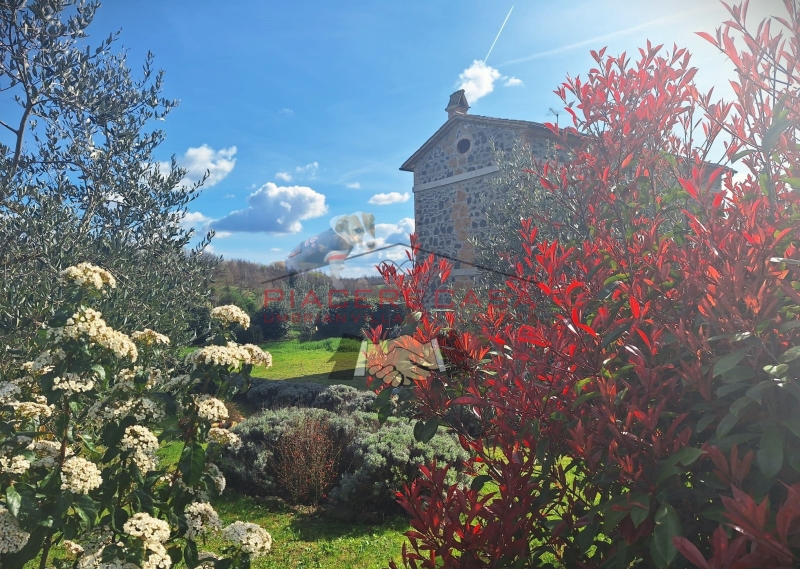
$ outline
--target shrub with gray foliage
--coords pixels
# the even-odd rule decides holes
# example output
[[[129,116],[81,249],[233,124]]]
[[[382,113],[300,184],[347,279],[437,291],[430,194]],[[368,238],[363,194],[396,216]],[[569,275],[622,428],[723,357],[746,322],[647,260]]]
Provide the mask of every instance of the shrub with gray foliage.
[[[248,392],[247,397],[250,403],[261,408],[270,409],[275,409],[289,407],[311,407],[318,395],[326,388],[322,385],[314,383],[289,382],[274,380],[268,380],[254,385]]]
[[[356,511],[370,510],[391,511],[397,509],[395,494],[419,475],[418,467],[435,461],[440,464],[446,463],[454,466],[448,473],[448,484],[461,482],[462,474],[461,463],[469,457],[454,435],[441,430],[427,443],[418,442],[413,435],[413,423],[407,419],[391,417],[383,427],[371,432],[361,432],[351,445],[352,463],[330,495],[333,502]]]
[[[264,411],[240,423],[234,430],[241,437],[242,445],[238,451],[226,450],[220,465],[231,486],[248,495],[275,495],[288,498],[288,492],[278,484],[275,470],[277,448],[283,435],[304,420],[312,420],[326,423],[340,451],[339,478],[329,496],[330,500],[337,508],[355,513],[366,511],[394,512],[400,510],[395,502],[395,493],[418,475],[418,465],[435,462],[452,464],[449,483],[459,482],[463,474],[461,464],[468,457],[455,436],[441,429],[428,444],[416,441],[413,434],[413,423],[407,419],[392,417],[381,427],[374,412],[347,412],[308,408],[285,408]],[[347,389],[333,392],[347,393]]]
[[[358,390],[351,386],[345,385],[331,385],[319,393],[313,402],[311,406],[317,408],[325,409],[332,412],[339,413],[352,413],[356,411],[362,411],[366,412],[372,410],[372,405],[376,397],[375,392]]]
[[[238,452],[229,449],[225,451],[220,465],[230,485],[249,495],[284,495],[276,481],[274,467],[276,462],[275,453],[278,442],[285,432],[304,419],[309,419],[327,423],[340,447],[344,450],[348,448],[361,429],[372,430],[378,427],[375,414],[360,413],[347,415],[341,415],[321,409],[303,408],[292,408],[266,410],[245,420],[233,429],[241,437],[242,445]]]

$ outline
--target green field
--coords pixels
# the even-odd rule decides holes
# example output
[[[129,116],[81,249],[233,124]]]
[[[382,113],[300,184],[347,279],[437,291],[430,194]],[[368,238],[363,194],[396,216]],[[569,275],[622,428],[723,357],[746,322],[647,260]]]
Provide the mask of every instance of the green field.
[[[239,520],[257,523],[268,531],[273,539],[272,550],[269,555],[253,560],[253,569],[312,568],[338,569],[343,568],[373,569],[386,568],[391,558],[399,562],[402,546],[405,540],[403,533],[409,529],[407,521],[400,517],[380,525],[351,524],[321,517],[308,508],[293,509],[269,506],[255,502],[251,498],[227,491],[214,505],[225,525]],[[211,540],[205,545],[204,550],[215,552],[223,544],[216,540]]]
[[[332,338],[311,342],[302,342],[295,340],[268,343],[260,346],[273,355],[273,364],[271,368],[257,367],[251,376],[265,379],[312,382],[326,385],[337,384],[351,385],[358,389],[367,389],[365,378],[341,379],[329,379],[329,375],[335,371],[337,376],[353,377],[354,363],[361,346],[359,341],[349,339]]]

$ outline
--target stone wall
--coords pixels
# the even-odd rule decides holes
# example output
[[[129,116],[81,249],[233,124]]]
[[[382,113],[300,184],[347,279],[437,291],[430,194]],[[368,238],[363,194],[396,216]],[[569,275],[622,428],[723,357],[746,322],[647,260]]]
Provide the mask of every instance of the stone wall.
[[[520,132],[510,129],[501,129],[485,124],[461,120],[440,140],[438,145],[421,158],[414,168],[414,185],[421,185],[442,179],[460,175],[493,165],[491,146],[491,140],[502,151],[510,149],[519,138]],[[461,140],[469,140],[469,149],[465,152],[459,152],[458,145]]]
[[[467,119],[458,122],[456,126],[443,136],[437,145],[418,161],[414,169],[415,192],[414,198],[416,229],[422,248],[451,258],[471,262],[475,260],[473,247],[469,241],[470,237],[479,236],[487,228],[486,211],[497,199],[495,192],[500,190],[491,182],[495,175],[493,170],[481,175],[478,171],[493,167],[492,142],[499,151],[509,152],[516,145],[529,145],[536,154],[543,154],[547,144],[544,139],[533,136],[530,130],[518,127],[508,127],[499,119],[495,125],[471,121]],[[475,273],[471,265],[454,262],[454,274]],[[469,149],[462,153],[458,146],[462,140],[469,140]],[[473,171],[476,175],[459,181],[457,176],[469,176]],[[456,181],[447,182],[447,178],[456,178]]]

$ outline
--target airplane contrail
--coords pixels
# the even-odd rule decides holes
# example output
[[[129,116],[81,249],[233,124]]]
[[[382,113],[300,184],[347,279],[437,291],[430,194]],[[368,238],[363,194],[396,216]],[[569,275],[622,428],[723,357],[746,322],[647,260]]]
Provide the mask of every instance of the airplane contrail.
[[[502,32],[513,10],[514,7],[513,4],[494,40],[486,56],[483,61],[485,64],[494,47]]]
[[[503,62],[500,67],[521,63],[544,57],[555,55],[590,45],[595,45],[618,37],[632,34],[636,32],[662,25],[675,23],[684,20],[688,16],[708,11],[706,6],[701,6],[696,8],[680,13],[648,21],[641,24],[574,43]]]

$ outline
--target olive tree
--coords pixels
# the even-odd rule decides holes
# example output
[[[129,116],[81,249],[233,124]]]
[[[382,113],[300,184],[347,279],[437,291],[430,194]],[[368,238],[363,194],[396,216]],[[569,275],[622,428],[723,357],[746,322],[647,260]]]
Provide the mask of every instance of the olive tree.
[[[173,158],[168,172],[162,172],[153,156],[165,134],[151,125],[165,117],[177,102],[161,97],[163,73],[153,71],[153,56],[149,53],[138,76],[128,67],[125,50],[116,49],[117,33],[90,47],[87,32],[99,4],[80,0],[0,0],[0,283],[0,344],[29,350],[34,331],[49,319],[64,300],[55,277],[66,267],[87,261],[107,268],[124,284],[101,303],[110,325],[123,329],[152,328],[161,330],[179,344],[190,339],[189,310],[207,303],[207,280],[216,260],[202,253],[213,234],[208,234],[195,249],[187,249],[192,234],[179,224],[204,180],[190,186],[180,184],[185,173]]]

